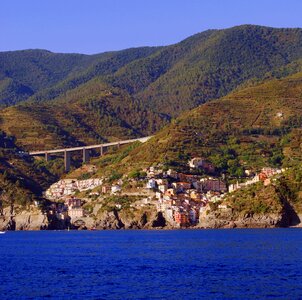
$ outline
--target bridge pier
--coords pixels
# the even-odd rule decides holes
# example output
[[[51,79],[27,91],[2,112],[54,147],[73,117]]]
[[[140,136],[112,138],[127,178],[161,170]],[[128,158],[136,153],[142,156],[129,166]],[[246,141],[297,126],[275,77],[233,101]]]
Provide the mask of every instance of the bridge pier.
[[[46,162],[49,162],[51,160],[51,156],[47,151],[45,154],[45,158]]]
[[[88,149],[84,148],[83,149],[83,163],[88,163],[90,158],[90,154]]]
[[[102,145],[100,148],[100,156],[103,156],[104,150]]]
[[[70,156],[71,158],[70,152],[69,152],[65,150],[64,153],[64,162],[65,172],[69,172],[70,170],[70,164],[71,166],[70,161]]]

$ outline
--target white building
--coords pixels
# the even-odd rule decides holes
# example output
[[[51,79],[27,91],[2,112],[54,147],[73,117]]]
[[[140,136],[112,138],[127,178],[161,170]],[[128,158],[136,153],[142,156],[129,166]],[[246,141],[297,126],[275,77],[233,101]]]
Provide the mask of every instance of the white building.
[[[156,186],[157,184],[155,179],[153,178],[152,178],[148,180],[146,187],[148,189],[152,189],[156,188]]]
[[[166,184],[160,184],[158,187],[159,191],[163,193],[165,193],[167,191],[168,187]]]
[[[81,207],[72,207],[74,208],[69,208],[68,210],[68,214],[72,219],[75,218],[79,218],[83,217],[83,208]]]
[[[171,207],[167,207],[164,211],[164,215],[167,221],[171,223],[174,223],[173,213],[173,209]]]

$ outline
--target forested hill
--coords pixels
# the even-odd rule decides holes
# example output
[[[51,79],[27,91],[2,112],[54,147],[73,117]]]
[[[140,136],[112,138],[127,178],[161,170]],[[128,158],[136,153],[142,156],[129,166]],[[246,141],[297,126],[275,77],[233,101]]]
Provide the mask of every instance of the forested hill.
[[[282,76],[301,70],[302,44],[302,29],[277,29],[255,26],[240,26],[224,30],[202,33],[188,39],[177,46],[190,44],[188,52],[164,74],[138,94],[140,98],[158,111],[177,116],[183,111],[193,108],[211,99],[222,97],[242,85],[255,80],[261,80],[274,74]],[[204,38],[205,33],[209,35]]]
[[[278,167],[297,167],[301,169],[302,161],[301,151],[302,139],[302,72],[282,79],[273,79],[261,84],[231,93],[220,99],[206,103],[193,110],[183,114],[158,133],[149,141],[133,150],[117,165],[110,166],[111,168],[121,170],[138,170],[153,164],[162,163],[168,168],[170,167],[186,171],[188,160],[193,157],[204,157],[208,159],[215,165],[218,172],[237,178],[244,176],[244,170],[249,169],[255,171],[267,166]],[[100,172],[104,172],[101,167]]]
[[[50,149],[58,147],[66,147],[99,143],[150,135],[152,133],[157,131],[170,120],[164,115],[154,113],[150,110],[148,110],[126,92],[118,88],[112,88],[98,79],[93,79],[76,88],[68,91],[65,95],[57,98],[50,102],[43,102],[25,103],[0,110],[0,128],[10,135],[16,137],[16,144],[28,150]]]
[[[29,150],[62,146],[71,146],[147,135],[155,133],[173,118],[210,100],[219,98],[244,87],[252,86],[264,80],[284,77],[302,70],[302,29],[279,29],[249,25],[244,25],[222,30],[209,30],[190,37],[176,44],[163,47],[151,47],[135,48],[93,55],[71,54],[57,54],[42,50],[29,50],[0,53],[0,105],[9,106],[0,111],[0,128],[8,134],[16,137],[16,144]]]
[[[16,51],[0,52],[0,104],[7,106],[26,100],[33,95],[38,99],[42,101],[50,99],[98,75],[111,74],[121,67],[132,61],[149,55],[159,48],[142,47],[113,52],[109,52],[93,55],[52,53],[46,50],[30,50]],[[64,85],[67,80],[69,83],[65,90],[61,89],[56,94],[48,90],[49,88]]]
[[[248,85],[265,78],[286,76],[301,70],[302,48],[302,29],[280,29],[250,25],[243,25],[223,30],[209,30],[190,37],[176,44],[163,47],[148,47],[131,49],[94,55],[66,54],[56,54],[45,51],[35,50],[8,52],[0,53],[0,103],[9,105],[28,99],[41,102],[50,100],[62,96],[67,92],[97,77],[103,82],[109,85],[122,90],[141,103],[142,107],[174,117],[211,99],[218,98],[243,85]]]

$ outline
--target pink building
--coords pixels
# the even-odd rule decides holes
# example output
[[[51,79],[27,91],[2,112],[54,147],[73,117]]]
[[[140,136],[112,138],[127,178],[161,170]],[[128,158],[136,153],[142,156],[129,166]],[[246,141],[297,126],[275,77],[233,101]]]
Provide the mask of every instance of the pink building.
[[[222,192],[226,192],[227,190],[226,184],[222,181],[218,179],[206,179],[200,182],[202,182],[202,190],[206,192],[209,191]]]

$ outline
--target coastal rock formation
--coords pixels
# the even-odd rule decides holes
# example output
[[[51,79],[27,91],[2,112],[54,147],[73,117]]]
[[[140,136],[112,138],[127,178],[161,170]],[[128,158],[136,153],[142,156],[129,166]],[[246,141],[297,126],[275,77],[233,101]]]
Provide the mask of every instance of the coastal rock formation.
[[[117,212],[118,211],[114,211],[110,212],[104,212],[101,216],[100,220],[97,222],[96,227],[98,229],[121,229],[125,227],[125,226],[122,221],[121,221]]]
[[[156,215],[155,220],[154,218],[151,224],[151,227],[154,228],[162,227],[162,228],[166,226],[166,221],[162,213],[163,212],[158,212]]]
[[[205,210],[200,216],[198,228],[264,228],[285,227],[290,226],[288,214],[284,211],[279,213],[261,214],[244,214],[246,215],[239,214],[230,210],[224,211],[217,211]]]
[[[43,212],[37,208],[32,207],[28,210],[22,210],[18,213],[15,214],[12,219],[10,212],[8,207],[3,210],[3,216],[0,217],[0,230],[39,230],[48,228],[48,224],[49,224],[47,216]]]
[[[164,217],[161,212],[157,213],[156,211],[148,212],[143,211],[139,211],[132,215],[123,211],[119,211],[116,210],[108,212],[103,212],[97,219],[95,226],[96,229],[148,229],[161,228],[165,228],[169,225],[166,221]]]
[[[24,211],[20,214],[16,215],[15,219],[16,225],[16,230],[39,230],[43,228],[46,228],[48,224],[47,216],[42,213],[41,211],[37,210],[33,211]]]

